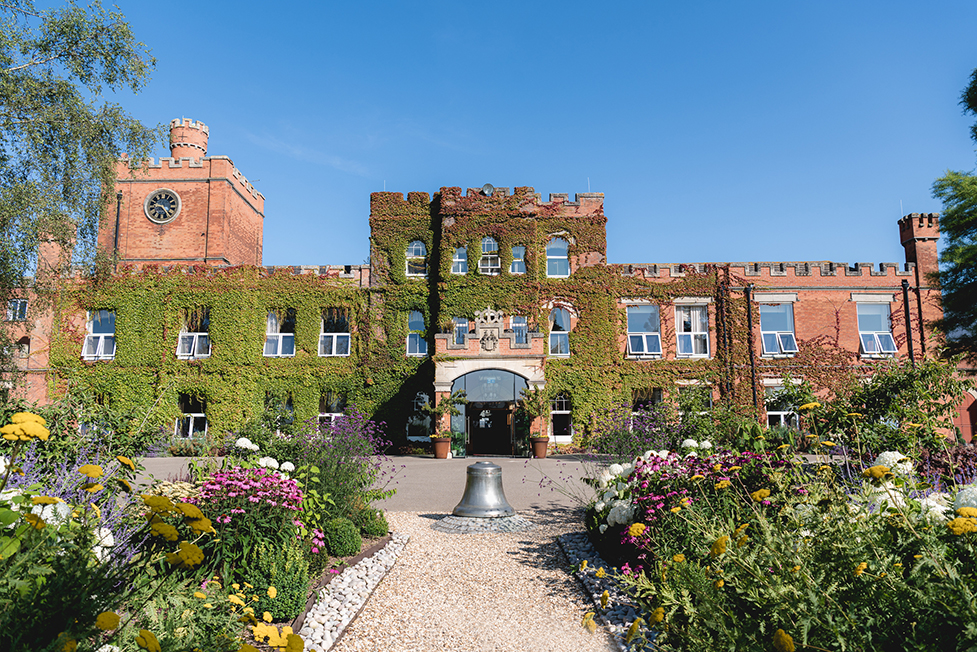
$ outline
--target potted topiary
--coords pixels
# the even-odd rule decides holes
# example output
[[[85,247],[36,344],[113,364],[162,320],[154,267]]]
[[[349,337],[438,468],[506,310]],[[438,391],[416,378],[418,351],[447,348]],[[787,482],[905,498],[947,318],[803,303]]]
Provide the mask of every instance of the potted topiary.
[[[443,424],[444,416],[459,416],[461,412],[458,406],[468,403],[465,390],[459,390],[443,398],[433,407],[429,402],[424,404],[421,409],[427,414],[431,415],[434,428],[434,432],[429,435],[434,448],[435,459],[447,459],[451,445],[451,436],[450,427],[446,430]]]
[[[537,386],[530,390],[523,389],[521,393],[520,406],[526,413],[530,421],[531,430],[541,417],[548,417],[550,408],[550,402],[545,392]],[[530,432],[530,439],[532,450],[532,457],[540,459],[545,458],[547,453],[549,436],[537,430]]]

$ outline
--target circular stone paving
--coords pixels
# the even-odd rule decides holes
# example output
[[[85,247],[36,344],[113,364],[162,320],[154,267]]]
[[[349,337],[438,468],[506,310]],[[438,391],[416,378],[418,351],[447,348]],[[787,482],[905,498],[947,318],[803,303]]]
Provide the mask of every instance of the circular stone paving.
[[[527,519],[517,515],[506,517],[484,518],[463,517],[452,515],[448,515],[432,524],[432,529],[442,532],[460,534],[503,532],[518,532],[525,531],[534,527],[533,523]]]

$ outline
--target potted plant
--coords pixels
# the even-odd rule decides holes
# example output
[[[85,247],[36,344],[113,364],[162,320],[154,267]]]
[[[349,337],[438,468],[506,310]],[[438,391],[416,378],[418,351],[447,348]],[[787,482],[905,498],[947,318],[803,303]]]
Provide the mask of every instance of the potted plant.
[[[521,393],[520,406],[526,413],[530,421],[531,430],[541,417],[548,417],[550,409],[550,402],[545,392],[537,386],[531,390],[523,389]],[[538,431],[529,432],[533,458],[541,459],[546,457],[549,439],[548,435]]]
[[[433,407],[429,402],[424,404],[421,409],[425,413],[431,415],[434,429],[430,436],[434,449],[435,459],[447,459],[451,445],[451,436],[450,425],[446,430],[443,423],[445,416],[459,416],[461,412],[458,406],[468,404],[466,392],[461,389],[443,398]]]

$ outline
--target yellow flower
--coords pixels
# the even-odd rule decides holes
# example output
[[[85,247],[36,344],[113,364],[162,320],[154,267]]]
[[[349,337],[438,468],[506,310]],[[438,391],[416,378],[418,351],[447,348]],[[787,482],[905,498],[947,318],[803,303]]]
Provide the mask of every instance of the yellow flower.
[[[151,536],[160,536],[169,541],[176,541],[179,537],[177,529],[173,526],[162,521],[157,521],[152,523],[151,528]]]
[[[269,586],[267,590],[267,594],[269,598],[274,599],[276,598],[277,594],[277,589],[273,586]]]
[[[977,508],[969,507],[963,507],[955,511],[958,516],[970,518],[977,518]]]
[[[684,562],[686,558],[683,554],[677,554],[673,556],[673,561],[676,563],[680,563]]]
[[[304,640],[299,635],[292,633],[288,633],[286,637],[287,642],[283,652],[302,652],[304,649]]]
[[[84,490],[90,493],[94,493],[100,491],[104,489],[104,485],[97,483],[85,483],[80,487]]]
[[[204,555],[201,549],[194,544],[185,541],[181,541],[178,550],[167,554],[167,561],[171,564],[180,568],[192,568],[203,562]]]
[[[195,598],[201,599],[205,599],[208,597],[203,592],[197,591],[193,594]]]
[[[627,631],[626,638],[626,643],[630,644],[638,633],[641,626],[644,622],[642,618],[637,618],[632,624]]]
[[[132,471],[135,472],[136,468],[132,460],[125,456],[119,455],[115,457],[119,463],[127,467]]]
[[[718,473],[719,472],[722,470],[722,465],[720,464],[714,464],[712,468],[714,472]]]
[[[878,480],[889,479],[895,476],[890,472],[890,468],[883,465],[876,465],[865,469],[862,473],[863,477]]]
[[[101,466],[93,464],[87,464],[82,466],[78,470],[78,472],[92,479],[98,478],[102,476],[104,472]]]
[[[587,612],[584,616],[581,622],[582,627],[588,630],[588,632],[593,633],[596,631],[596,623],[594,623],[594,612]]]
[[[691,505],[692,501],[692,499],[688,497],[684,497],[680,502],[681,506],[687,507]]]
[[[232,583],[231,586],[235,591],[240,591],[240,584],[236,583]]]
[[[802,568],[798,565],[795,565],[791,570],[791,572],[795,572],[793,573],[799,572],[800,568]]]
[[[977,532],[977,519],[973,518],[957,517],[950,521],[947,526],[954,535],[961,535],[965,533]]]
[[[860,562],[856,567],[854,573],[857,577],[864,573],[868,566],[867,562]]]
[[[821,406],[821,404],[817,402],[810,402],[799,406],[798,409],[804,411],[811,410]]]
[[[203,606],[208,609],[213,609],[214,607],[213,605],[209,603],[205,603]]]
[[[727,470],[730,472],[734,472],[742,469],[742,467],[740,466],[732,466]]]
[[[662,622],[664,619],[664,607],[657,607],[652,613],[650,617],[651,622],[658,623]]]
[[[153,633],[144,629],[140,629],[135,641],[139,647],[151,652],[161,652],[160,644]]]
[[[672,508],[669,510],[673,513],[677,513],[680,512],[682,508],[679,506],[677,506]]]
[[[580,569],[582,571],[583,571],[587,568],[588,562],[586,559],[582,561],[581,560]]]
[[[715,541],[712,545],[710,549],[710,555],[713,557],[717,557],[725,553],[729,539],[729,536],[724,535]]]
[[[24,519],[33,527],[38,530],[42,529],[46,526],[46,522],[37,515],[32,513],[24,515]]]
[[[152,511],[164,513],[176,510],[170,499],[164,496],[146,495],[142,495],[143,501]]]
[[[131,484],[125,478],[117,477],[113,479],[117,482],[117,483],[121,485],[124,490],[129,493],[132,493],[133,490]]]
[[[721,490],[727,488],[731,486],[731,482],[728,480],[723,480],[715,484],[715,489],[717,490]]]
[[[790,445],[785,443],[777,447],[777,450],[782,450],[786,449],[790,447]]]
[[[704,476],[699,474],[695,474],[697,475],[693,475],[691,478],[692,481],[704,479]]]
[[[206,533],[215,534],[216,532],[209,518],[203,517],[204,518],[188,519],[186,522],[193,531],[200,533]]]
[[[714,582],[714,587],[718,589],[722,588],[725,585],[724,580],[720,579]]]
[[[737,541],[737,547],[741,547],[745,545],[748,541],[750,536],[744,535]]]
[[[778,652],[793,652],[796,650],[791,636],[786,633],[783,629],[779,629],[774,633],[773,642],[774,649]]]
[[[204,517],[204,516],[200,509],[195,505],[185,502],[178,502],[174,504],[174,508],[188,518],[193,519],[199,519]]]
[[[745,530],[749,527],[749,523],[744,523],[737,527],[733,534],[733,538],[739,538]]]
[[[837,445],[833,442],[829,441],[825,441],[821,442],[821,446],[833,447]]]
[[[18,424],[33,422],[42,425],[46,425],[46,420],[38,415],[27,412],[21,412],[19,413],[14,413],[11,417],[11,423]]]
[[[605,567],[599,567],[595,573],[596,578],[602,578],[606,576],[606,572],[604,568]]]
[[[770,496],[770,489],[760,489],[750,494],[753,501],[758,502],[762,501]]]
[[[760,435],[760,436],[755,437],[755,440],[765,440],[765,436]]]
[[[250,583],[246,582],[244,582],[243,585],[244,587],[252,589],[255,588]]]
[[[606,609],[609,599],[609,591],[605,590],[600,597],[600,601],[601,607]]]
[[[236,595],[232,594],[228,596],[228,601],[236,605],[244,607],[245,603]]]
[[[262,616],[262,619],[266,622],[270,623],[273,619],[273,617],[271,613],[267,611],[265,611]]]
[[[908,422],[904,424],[908,427],[911,427],[918,428],[925,427],[921,424]]]
[[[100,520],[101,518],[101,513],[100,509],[96,503],[92,502],[91,504],[90,502],[90,508],[91,510],[94,514],[96,519]]]
[[[114,630],[119,626],[120,618],[115,612],[107,611],[99,614],[96,619],[95,623],[97,628],[104,631]]]
[[[855,412],[850,412],[852,413],[847,413],[847,415],[845,416],[856,418],[861,418],[863,415],[859,413]]]
[[[646,528],[645,524],[640,523],[636,523],[630,526],[629,531],[630,536],[635,537],[639,537],[645,532]]]
[[[74,639],[67,639],[64,644],[62,648],[62,652],[76,652],[77,648],[77,641]]]
[[[31,499],[33,505],[62,503],[64,502],[61,498],[48,496],[33,496]]]
[[[895,563],[894,566],[897,567],[901,567],[904,565],[901,563]]]

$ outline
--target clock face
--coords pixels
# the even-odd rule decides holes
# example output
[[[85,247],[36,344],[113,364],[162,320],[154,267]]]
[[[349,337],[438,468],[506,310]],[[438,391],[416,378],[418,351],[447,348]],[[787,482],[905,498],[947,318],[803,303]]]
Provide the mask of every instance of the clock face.
[[[159,224],[165,224],[170,222],[178,216],[181,208],[181,201],[179,196],[176,192],[163,188],[155,191],[146,198],[144,205],[144,210],[147,217],[153,222]]]

